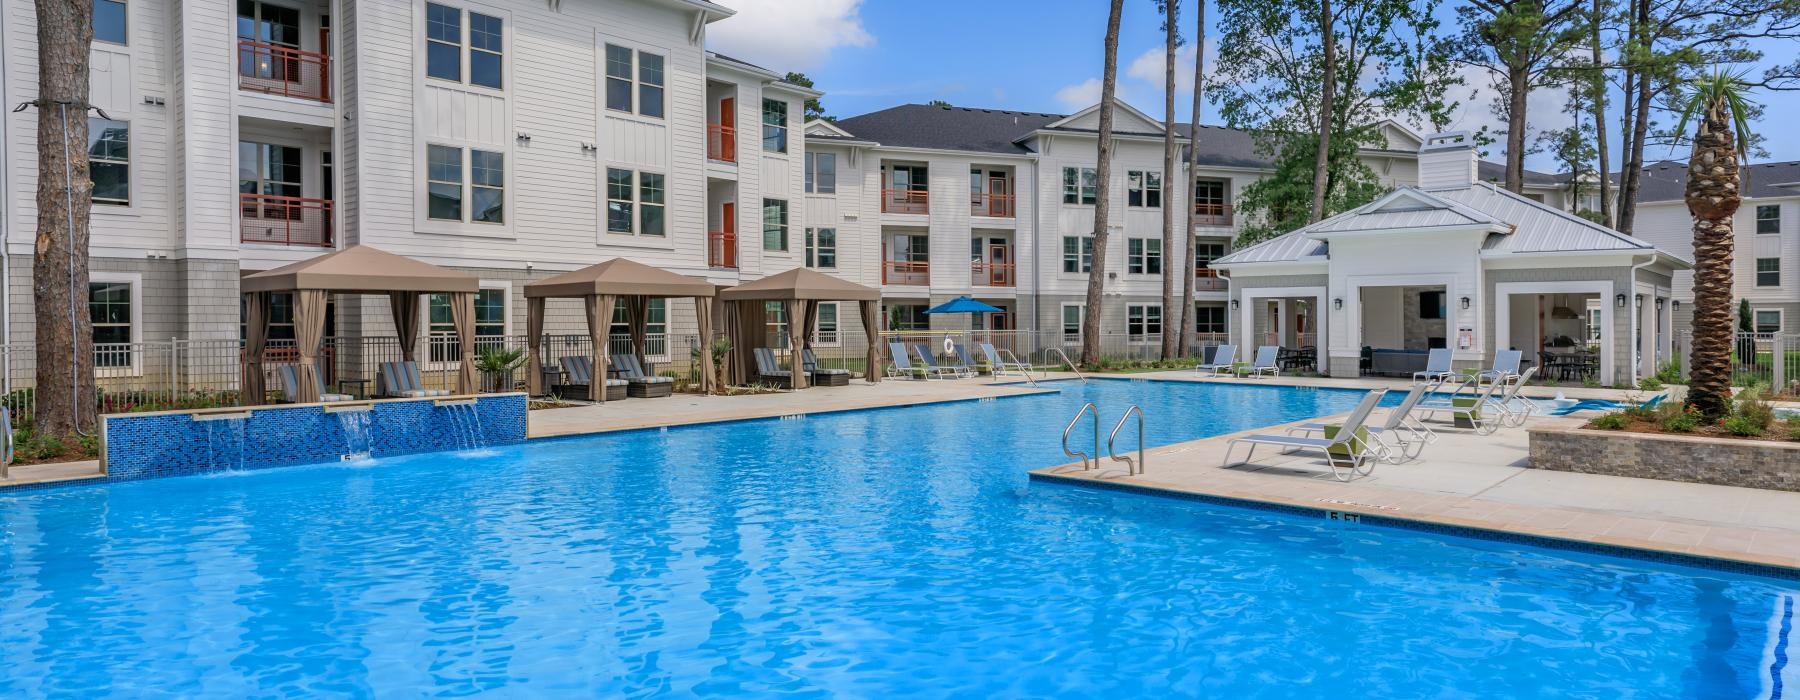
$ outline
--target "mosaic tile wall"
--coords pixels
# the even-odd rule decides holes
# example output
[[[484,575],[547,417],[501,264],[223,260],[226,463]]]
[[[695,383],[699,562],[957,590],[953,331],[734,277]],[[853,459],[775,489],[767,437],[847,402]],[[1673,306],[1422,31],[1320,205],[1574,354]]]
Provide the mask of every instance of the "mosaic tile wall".
[[[248,419],[195,421],[188,413],[107,416],[105,432],[108,479],[119,480],[202,473],[209,471],[339,461],[346,455],[365,453],[372,457],[512,444],[524,441],[527,433],[527,402],[523,393],[480,396],[475,406],[436,406],[431,399],[384,401],[372,404],[367,412],[326,412],[322,406],[254,407]]]

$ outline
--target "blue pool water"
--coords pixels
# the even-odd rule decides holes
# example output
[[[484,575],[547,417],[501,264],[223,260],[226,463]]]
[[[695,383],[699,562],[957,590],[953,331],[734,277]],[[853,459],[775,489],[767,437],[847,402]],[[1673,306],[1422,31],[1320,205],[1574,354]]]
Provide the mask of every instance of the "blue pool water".
[[[566,439],[509,448],[0,495],[0,696],[129,696],[508,695],[1083,696],[1196,695],[1218,697],[1766,697],[1777,603],[1793,586],[1784,581],[1165,499],[1028,482],[1026,470],[1065,462],[1057,442],[1063,423],[1083,401],[1099,401],[1110,424],[1129,402],[1145,405],[1157,445],[1348,409],[1358,395],[1333,391],[1115,381],[1061,385],[1062,394]]]

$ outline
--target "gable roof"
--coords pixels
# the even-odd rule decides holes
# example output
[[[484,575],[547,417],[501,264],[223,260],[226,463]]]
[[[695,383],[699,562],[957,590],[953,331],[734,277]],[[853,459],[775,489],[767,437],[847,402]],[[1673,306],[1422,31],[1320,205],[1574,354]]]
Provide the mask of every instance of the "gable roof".
[[[678,274],[624,258],[617,258],[524,285],[524,293],[527,298],[578,297],[593,295],[628,295],[658,297],[710,297],[715,295],[715,285],[699,279]]]
[[[1124,134],[1148,134],[1161,135],[1163,130],[1163,122],[1148,115],[1122,100],[1118,100],[1114,102],[1118,108],[1114,124],[1115,133]],[[1046,125],[1044,129],[1098,132],[1098,116],[1100,105],[1096,104],[1078,112]]]
[[[1744,197],[1788,197],[1800,195],[1800,161],[1753,163],[1742,166],[1743,193]],[[1639,202],[1681,201],[1685,198],[1686,164],[1666,160],[1646,165],[1640,182]]]
[[[1033,152],[1021,142],[1033,133],[1069,119],[1069,115],[980,108],[909,104],[838,120],[834,126],[858,139],[886,146],[1022,155]],[[1248,131],[1202,124],[1198,132],[1201,164],[1220,167],[1267,168],[1271,160],[1257,152],[1253,138]],[[1188,140],[1191,131],[1186,123],[1177,123],[1176,129],[1179,139]],[[1081,133],[1093,132],[1067,128],[1061,130]]]
[[[245,276],[239,281],[242,292],[281,292],[299,290],[320,290],[357,293],[418,292],[442,293],[479,291],[479,279],[466,273],[434,265],[358,243],[349,247],[266,271]]]
[[[1400,187],[1373,202],[1326,219],[1303,229],[1309,236],[1317,237],[1364,232],[1381,232],[1411,229],[1451,227],[1499,227],[1505,224],[1484,213],[1412,187]]]
[[[778,273],[721,291],[719,295],[725,301],[788,300],[853,301],[877,301],[881,299],[881,291],[807,268],[801,267]]]

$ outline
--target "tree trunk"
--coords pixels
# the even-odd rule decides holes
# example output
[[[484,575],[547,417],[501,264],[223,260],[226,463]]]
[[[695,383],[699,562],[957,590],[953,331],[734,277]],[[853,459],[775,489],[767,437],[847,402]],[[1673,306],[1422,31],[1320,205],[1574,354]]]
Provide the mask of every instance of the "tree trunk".
[[[1195,331],[1194,307],[1196,266],[1195,255],[1195,213],[1194,194],[1197,190],[1197,177],[1199,166],[1200,135],[1199,130],[1203,99],[1205,36],[1205,0],[1197,0],[1196,61],[1195,65],[1192,110],[1190,116],[1190,142],[1187,161],[1185,199],[1181,204],[1185,211],[1184,244],[1185,255],[1181,268],[1184,272],[1182,303],[1178,318],[1179,337],[1177,351],[1180,357],[1192,356],[1191,340]]]
[[[1589,79],[1590,107],[1594,121],[1597,153],[1597,163],[1599,212],[1606,226],[1612,226],[1615,222],[1612,212],[1610,178],[1610,165],[1605,103],[1607,98],[1601,32],[1604,19],[1604,0],[1593,0],[1590,22],[1590,58],[1593,72]]]
[[[1175,188],[1177,165],[1175,126],[1176,57],[1179,39],[1177,22],[1180,4],[1179,0],[1165,0],[1165,104],[1163,170],[1164,174],[1163,185],[1165,189],[1162,205],[1162,244],[1163,256],[1161,273],[1163,293],[1162,308],[1161,359],[1168,360],[1177,355],[1179,339],[1183,334],[1179,321],[1179,304],[1177,280],[1174,276],[1180,268],[1172,263],[1177,251],[1187,251],[1187,246],[1176,247],[1176,209],[1180,201]],[[1177,322],[1171,330],[1170,315],[1175,315]]]
[[[1505,164],[1504,185],[1507,190],[1516,193],[1522,193],[1523,181],[1523,162],[1525,151],[1527,124],[1527,103],[1530,87],[1530,70],[1524,66],[1508,66],[1508,131],[1506,139],[1507,156]]]
[[[1648,130],[1648,117],[1651,99],[1651,75],[1646,71],[1640,71],[1637,77],[1636,102],[1634,107],[1631,134],[1632,148],[1624,167],[1631,177],[1622,181],[1617,231],[1627,234],[1631,234],[1635,221],[1635,204],[1639,195],[1644,158],[1644,146]]]
[[[1734,334],[1732,312],[1733,216],[1740,205],[1739,166],[1728,108],[1721,99],[1708,106],[1696,134],[1687,174],[1685,200],[1694,220],[1694,318],[1688,404],[1711,420],[1719,420],[1730,413],[1731,343]]]
[[[87,0],[36,0],[39,69],[37,111],[38,168],[36,202],[36,235],[33,264],[36,367],[36,411],[33,428],[40,434],[67,438],[94,422],[95,402],[91,319],[88,310],[88,239],[91,190],[87,144],[88,133],[89,55],[92,33],[92,4]]]
[[[1335,26],[1331,0],[1321,0],[1319,20],[1323,44],[1321,101],[1319,107],[1318,127],[1312,197],[1308,223],[1315,223],[1324,218],[1325,206],[1329,185],[1328,175],[1332,132],[1334,121],[1336,51]]]
[[[1099,124],[1097,138],[1097,197],[1094,210],[1093,252],[1086,294],[1082,325],[1081,364],[1090,367],[1098,365],[1100,358],[1100,331],[1102,320],[1101,308],[1106,270],[1105,262],[1109,230],[1112,143],[1115,102],[1118,47],[1123,0],[1112,0],[1104,44],[1103,85],[1099,113]]]

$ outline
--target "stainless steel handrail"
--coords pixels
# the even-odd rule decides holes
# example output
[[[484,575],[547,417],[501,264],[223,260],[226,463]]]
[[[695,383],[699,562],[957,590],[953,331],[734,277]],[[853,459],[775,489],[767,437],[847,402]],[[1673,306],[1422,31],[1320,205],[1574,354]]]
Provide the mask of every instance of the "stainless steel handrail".
[[[0,430],[4,430],[4,435],[0,437],[0,479],[9,479],[9,469],[15,455],[14,433],[12,423],[12,417],[10,409],[5,407],[0,407]]]
[[[1012,363],[1015,368],[1017,368],[1031,386],[1036,387],[1038,383],[1031,376],[1029,372],[1029,365],[1019,360],[1009,349],[1003,348],[998,348],[997,352],[1002,354],[1003,361]]]
[[[1146,461],[1144,437],[1144,416],[1139,406],[1134,404],[1127,409],[1109,435],[1107,446],[1107,454],[1112,460],[1126,462],[1128,466],[1128,473],[1132,475],[1143,475]],[[1122,457],[1117,454],[1114,447],[1118,433],[1125,425],[1127,420],[1134,414],[1138,417],[1138,458],[1134,461],[1128,456]]]
[[[1078,365],[1071,360],[1061,348],[1052,346],[1045,349],[1046,354],[1053,352],[1060,357],[1063,361],[1076,375],[1084,384],[1088,381],[1079,369]]]
[[[1072,457],[1080,457],[1084,471],[1092,469],[1098,466],[1099,448],[1099,412],[1096,404],[1089,402],[1084,405],[1065,427],[1062,438],[1062,447],[1066,455]],[[1069,445],[1069,436],[1083,415],[1091,412],[1092,416],[1095,443],[1094,452],[1092,456],[1084,452],[1072,450]]]

